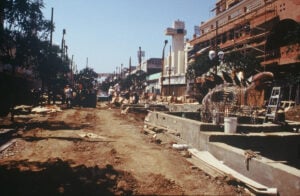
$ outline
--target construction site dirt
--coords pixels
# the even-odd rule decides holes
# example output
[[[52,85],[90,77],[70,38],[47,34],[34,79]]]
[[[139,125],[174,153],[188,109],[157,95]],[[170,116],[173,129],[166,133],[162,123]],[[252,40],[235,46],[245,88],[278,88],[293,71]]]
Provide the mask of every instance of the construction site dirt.
[[[0,130],[11,130],[1,138],[1,146],[7,145],[1,148],[0,157],[0,181],[1,195],[249,195],[248,191],[238,182],[229,176],[211,176],[205,171],[190,163],[187,151],[172,149],[172,144],[176,143],[173,138],[162,132],[154,135],[144,131],[144,120],[145,114],[121,113],[119,108],[112,108],[103,102],[99,102],[96,108],[73,108],[46,114],[36,114],[16,115],[13,123],[9,117],[1,119]]]

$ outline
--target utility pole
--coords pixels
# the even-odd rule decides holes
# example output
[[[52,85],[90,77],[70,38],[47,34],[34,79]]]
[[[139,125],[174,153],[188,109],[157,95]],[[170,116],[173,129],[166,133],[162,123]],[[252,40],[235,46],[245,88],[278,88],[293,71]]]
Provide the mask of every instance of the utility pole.
[[[138,57],[139,65],[139,70],[141,70],[141,56],[142,54],[141,47],[139,47]]]
[[[171,91],[170,88],[171,90],[170,85],[170,81],[171,69],[172,61],[170,60],[168,69],[168,96],[170,96],[171,92]],[[170,58],[171,60],[172,59],[172,55],[171,46],[170,47]]]
[[[131,58],[130,56],[129,63],[129,75],[131,75]]]
[[[68,57],[68,47],[69,46],[65,45],[65,58],[67,61]]]
[[[216,19],[216,28],[215,26],[216,30],[215,45],[215,52],[218,53],[218,22]],[[218,65],[214,65],[214,72],[216,75],[218,71],[217,66]]]
[[[73,63],[74,55],[72,55],[71,64],[71,80],[73,88],[74,86],[74,77],[73,68],[74,70]]]
[[[138,56],[139,70],[141,70],[142,57],[146,56],[145,55],[145,52],[141,50],[141,47],[139,47],[139,51],[137,53],[138,55],[136,56]]]
[[[67,30],[63,29],[63,33],[61,45],[61,50],[62,50],[61,54],[61,58],[63,59],[65,54],[65,42],[64,37],[66,33],[66,31]]]
[[[52,43],[53,27],[53,14],[54,10],[52,7],[51,12],[51,23],[50,38],[50,46],[48,50],[47,60],[48,59],[49,61],[50,55],[48,55],[52,53]],[[50,104],[50,89],[48,86],[47,91],[48,98],[47,103]],[[44,92],[45,83],[43,79],[42,82],[42,91]],[[3,11],[2,9],[1,11]],[[0,22],[2,22],[1,20]]]
[[[123,77],[123,64],[121,64],[121,68],[120,72],[121,76],[121,80]]]
[[[52,46],[52,42],[53,28],[53,17],[54,9],[52,6],[51,13],[51,25],[50,38],[50,46]]]
[[[161,73],[161,96],[163,96],[163,85],[164,75],[163,77],[164,73],[164,60],[165,52],[165,48],[168,42],[168,40],[165,40],[164,43],[163,52],[162,50],[162,55],[161,70],[162,68]]]

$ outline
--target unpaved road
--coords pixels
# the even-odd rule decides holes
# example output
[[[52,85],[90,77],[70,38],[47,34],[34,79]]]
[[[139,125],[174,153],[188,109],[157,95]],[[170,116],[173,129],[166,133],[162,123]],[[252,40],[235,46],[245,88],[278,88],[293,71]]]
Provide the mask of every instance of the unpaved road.
[[[173,141],[167,134],[160,133],[154,142],[152,134],[146,134],[143,130],[143,115],[136,115],[132,114],[122,115],[119,109],[108,108],[104,103],[99,103],[97,108],[76,108],[64,110],[55,114],[51,114],[30,116],[30,115],[17,117],[16,122],[12,124],[6,119],[1,120],[0,129],[9,128],[15,128],[15,133],[11,134],[12,144],[0,153],[0,189],[1,195],[246,195],[244,189],[231,179],[222,177],[212,177],[190,164],[182,154],[185,154],[171,148]]]

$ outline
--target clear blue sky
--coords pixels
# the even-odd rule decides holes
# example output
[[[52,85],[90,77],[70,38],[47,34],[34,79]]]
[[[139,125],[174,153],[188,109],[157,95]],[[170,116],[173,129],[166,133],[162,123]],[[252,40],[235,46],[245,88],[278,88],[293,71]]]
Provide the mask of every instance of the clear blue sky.
[[[53,35],[53,42],[60,45],[62,37],[62,30],[66,29],[65,41],[68,48],[68,52],[70,59],[74,54],[74,61],[79,71],[86,67],[87,57],[89,66],[99,73],[113,73],[122,63],[124,68],[129,66],[129,58],[131,57],[133,66],[138,64],[137,52],[140,46],[145,53],[145,58],[161,58],[164,41],[166,39],[171,43],[171,37],[164,34],[165,29],[172,26],[174,21],[178,19],[185,22],[187,33],[186,38],[192,38],[194,31],[194,26],[199,25],[201,21],[206,21],[214,15],[210,11],[214,6],[216,0],[44,0],[45,6],[43,10],[46,19],[51,19],[51,8],[54,7],[54,19],[55,31]]]

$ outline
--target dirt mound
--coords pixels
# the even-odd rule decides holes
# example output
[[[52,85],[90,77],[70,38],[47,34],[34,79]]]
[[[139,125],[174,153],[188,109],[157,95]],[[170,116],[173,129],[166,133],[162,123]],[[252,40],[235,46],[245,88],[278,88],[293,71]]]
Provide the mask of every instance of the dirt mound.
[[[296,106],[292,108],[285,113],[285,116],[286,120],[296,121],[300,122],[300,106],[298,106],[300,105]]]
[[[158,195],[182,195],[185,193],[184,192],[180,186],[176,184],[173,180],[168,179],[164,176],[160,174],[151,174],[147,176],[144,177],[148,178],[149,184],[143,186],[138,189],[140,189],[140,193],[139,191],[138,194],[145,195],[150,195],[154,193],[155,193]]]

